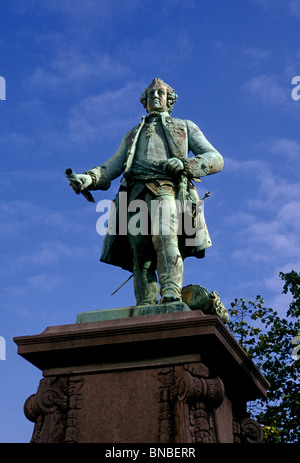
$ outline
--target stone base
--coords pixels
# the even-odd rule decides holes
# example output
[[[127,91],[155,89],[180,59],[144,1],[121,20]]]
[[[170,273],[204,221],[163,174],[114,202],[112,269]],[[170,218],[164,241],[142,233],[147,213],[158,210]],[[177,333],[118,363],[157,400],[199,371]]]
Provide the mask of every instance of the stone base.
[[[268,383],[227,329],[218,316],[203,315],[200,310],[165,313],[102,321],[82,322],[70,325],[48,327],[42,334],[15,338],[19,354],[41,370],[44,374],[36,393],[28,398],[24,408],[26,417],[35,424],[31,442],[126,443],[205,443],[259,442],[263,438],[259,424],[248,418],[246,412],[246,402],[266,395]]]
[[[183,302],[175,302],[171,303],[147,305],[132,306],[110,309],[104,310],[88,311],[77,314],[76,321],[78,323],[101,321],[118,319],[125,318],[137,317],[149,315],[157,315],[161,314],[178,312],[191,311],[191,309]]]

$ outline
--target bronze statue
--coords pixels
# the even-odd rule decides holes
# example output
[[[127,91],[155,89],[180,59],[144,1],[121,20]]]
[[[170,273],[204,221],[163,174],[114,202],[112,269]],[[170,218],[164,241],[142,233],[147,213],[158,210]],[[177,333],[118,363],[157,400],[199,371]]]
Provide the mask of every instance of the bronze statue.
[[[75,186],[75,192],[81,191],[88,199],[90,190],[108,190],[112,180],[123,174],[119,192],[114,202],[116,214],[111,220],[118,220],[115,225],[116,233],[106,233],[100,260],[133,272],[134,276],[134,289],[137,305],[157,304],[159,300],[159,290],[156,274],[160,285],[161,303],[171,302],[181,300],[183,269],[183,261],[187,256],[204,257],[205,249],[211,246],[211,240],[205,223],[203,211],[197,191],[193,183],[201,177],[219,172],[223,167],[223,159],[220,153],[210,144],[201,131],[193,122],[170,117],[177,96],[173,89],[157,77],[143,92],[140,100],[149,115],[143,117],[141,122],[124,136],[116,153],[100,166],[78,175],[76,180],[82,183],[81,187]],[[119,209],[121,205],[121,195],[126,193],[126,216],[130,219],[134,213],[129,206],[134,200],[141,199],[147,206],[147,212],[151,218],[151,227],[144,228],[140,233],[132,233],[127,226],[127,233],[120,233]],[[184,207],[188,202],[191,206],[191,215],[194,221],[197,239],[188,245],[187,237],[184,231],[179,234],[173,219],[178,216],[178,204],[182,205],[181,213],[185,212]],[[195,157],[188,158],[190,150]],[[158,212],[167,210],[168,214]]]

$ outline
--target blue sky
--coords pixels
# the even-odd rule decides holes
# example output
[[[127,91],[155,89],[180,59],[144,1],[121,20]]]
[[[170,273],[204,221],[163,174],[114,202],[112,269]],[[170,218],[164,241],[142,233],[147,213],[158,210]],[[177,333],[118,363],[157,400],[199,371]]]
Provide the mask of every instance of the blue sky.
[[[226,163],[222,172],[204,179],[198,188],[200,195],[211,190],[211,197],[205,201],[205,215],[213,243],[204,260],[189,259],[185,261],[184,284],[201,284],[211,291],[216,290],[227,308],[234,297],[254,300],[258,293],[283,316],[288,305],[288,296],[283,295],[279,271],[300,271],[300,139],[299,135],[300,103],[291,97],[293,76],[300,75],[300,48],[299,41],[300,3],[296,0],[129,0],[64,0],[2,0],[0,7],[0,74],[6,80],[6,101],[0,101],[1,194],[0,198],[1,308],[0,335],[6,339],[6,361],[0,361],[0,442],[29,442],[34,426],[23,416],[23,405],[26,398],[36,391],[42,373],[17,355],[13,337],[40,333],[48,326],[75,323],[77,312],[118,307],[135,304],[131,281],[112,297],[111,293],[130,275],[125,271],[99,262],[103,238],[96,233],[97,206],[72,193],[63,171],[69,166],[79,173],[101,163],[115,152],[125,132],[137,124],[145,113],[139,99],[141,93],[154,77],[160,77],[174,88],[178,96],[172,116],[194,121],[223,156]],[[117,178],[108,192],[95,192],[95,200],[113,199],[120,183]]]

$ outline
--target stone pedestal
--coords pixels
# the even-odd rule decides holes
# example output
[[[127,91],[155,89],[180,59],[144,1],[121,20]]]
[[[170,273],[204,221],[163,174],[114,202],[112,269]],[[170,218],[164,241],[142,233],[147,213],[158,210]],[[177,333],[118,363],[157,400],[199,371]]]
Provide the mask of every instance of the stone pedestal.
[[[230,333],[218,316],[204,315],[200,310],[190,311],[184,303],[179,311],[156,314],[77,323],[69,325],[48,327],[42,334],[15,338],[19,354],[41,370],[43,375],[36,393],[26,400],[24,408],[26,417],[35,423],[31,442],[128,443],[138,443],[259,442],[263,438],[259,424],[248,418],[246,412],[246,402],[266,395],[267,382]],[[87,319],[81,314],[80,321]]]

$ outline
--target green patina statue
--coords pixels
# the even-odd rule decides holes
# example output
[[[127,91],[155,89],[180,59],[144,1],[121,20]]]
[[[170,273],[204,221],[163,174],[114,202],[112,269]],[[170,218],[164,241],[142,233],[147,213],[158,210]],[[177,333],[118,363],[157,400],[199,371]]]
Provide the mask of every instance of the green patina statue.
[[[170,114],[177,99],[174,89],[156,77],[143,93],[140,100],[148,113],[137,126],[125,134],[116,153],[100,166],[78,175],[76,179],[82,182],[81,191],[87,193],[91,190],[108,190],[112,180],[123,174],[119,191],[114,203],[114,213],[110,217],[100,261],[121,267],[132,272],[134,276],[134,289],[137,305],[158,304],[160,284],[161,303],[182,301],[183,261],[189,256],[204,257],[205,249],[211,246],[211,240],[205,222],[202,205],[192,180],[200,182],[199,178],[219,172],[223,167],[223,159],[220,153],[210,144],[201,131],[192,121],[171,118]],[[135,208],[128,206],[137,200],[142,200],[147,206],[147,213],[151,219],[151,226],[138,233],[127,228],[127,233],[120,233],[120,219],[121,195],[126,193],[126,218],[132,218]],[[181,214],[185,213],[184,206],[188,203],[192,205],[191,211],[194,227],[194,239],[189,241],[186,230],[179,232],[173,217],[178,217],[178,205],[182,205]],[[112,228],[112,222],[117,233],[108,233]],[[195,157],[188,158],[190,150]]]

